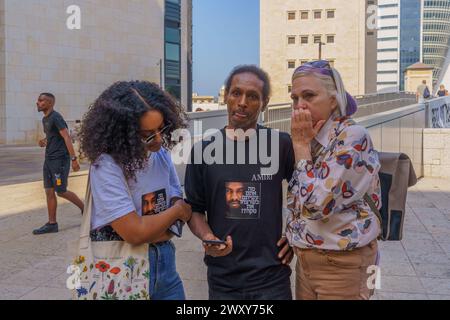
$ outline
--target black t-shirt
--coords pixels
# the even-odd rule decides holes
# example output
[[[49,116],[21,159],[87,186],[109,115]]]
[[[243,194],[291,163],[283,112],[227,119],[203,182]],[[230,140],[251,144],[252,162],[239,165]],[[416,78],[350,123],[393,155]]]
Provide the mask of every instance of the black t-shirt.
[[[233,241],[233,252],[225,257],[215,258],[205,255],[205,262],[208,267],[208,279],[210,283],[225,290],[237,290],[241,289],[256,290],[269,287],[289,278],[291,272],[290,267],[282,265],[278,255],[280,250],[276,245],[282,234],[283,228],[282,205],[283,201],[282,182],[285,179],[289,180],[293,174],[295,159],[291,139],[287,133],[279,133],[279,169],[272,175],[261,175],[261,168],[266,168],[271,165],[265,165],[264,155],[272,155],[272,146],[275,151],[276,142],[272,144],[270,136],[279,131],[258,127],[257,134],[245,142],[233,141],[225,137],[225,131],[221,130],[218,136],[228,142],[223,148],[223,164],[212,161],[207,165],[204,158],[201,164],[194,164],[194,151],[199,149],[194,146],[191,156],[191,163],[186,168],[185,187],[187,199],[192,206],[193,211],[206,214],[209,225],[216,236],[222,239],[231,234]],[[245,146],[245,164],[237,162],[238,145]],[[207,154],[213,147],[212,141],[201,141],[202,148]],[[261,157],[259,143],[268,149]],[[228,164],[227,157],[233,158],[232,148],[234,153],[234,164]],[[256,139],[258,145],[256,153],[251,146]],[[262,138],[261,129],[268,133],[268,139]],[[256,155],[257,161],[251,159]]]
[[[43,118],[42,120],[44,131],[46,135],[47,141],[46,153],[45,155],[48,160],[56,159],[70,156],[66,146],[63,138],[60,133],[60,130],[67,129],[68,127],[65,121],[61,115],[57,111],[52,111],[48,116]]]

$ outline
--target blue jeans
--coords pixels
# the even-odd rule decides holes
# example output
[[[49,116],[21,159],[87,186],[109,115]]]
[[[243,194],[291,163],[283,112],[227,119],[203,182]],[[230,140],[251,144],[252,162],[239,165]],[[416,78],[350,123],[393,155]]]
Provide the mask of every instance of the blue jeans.
[[[176,270],[175,255],[175,247],[172,241],[167,241],[156,244],[152,244],[149,248],[150,270],[149,292],[151,300],[186,300],[183,284]]]

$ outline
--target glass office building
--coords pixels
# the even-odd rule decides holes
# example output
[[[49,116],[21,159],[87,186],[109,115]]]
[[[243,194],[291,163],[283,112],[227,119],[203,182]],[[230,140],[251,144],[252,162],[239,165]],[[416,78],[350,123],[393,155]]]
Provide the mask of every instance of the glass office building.
[[[404,91],[405,86],[404,75],[406,68],[419,61],[421,57],[420,51],[421,47],[421,0],[401,0],[400,9],[400,70],[399,75],[400,91]]]
[[[166,0],[165,3],[166,10],[165,11],[165,83],[165,89],[175,97],[181,100],[181,7],[180,0]]]
[[[448,53],[450,36],[450,0],[424,0],[424,7],[423,30],[423,61],[425,64],[433,66],[435,69],[433,73],[433,84],[436,85],[442,75]],[[404,2],[408,2],[411,0],[407,0]]]
[[[188,20],[189,31],[187,30],[185,49],[183,49],[182,16],[183,17],[181,0],[165,0],[165,9],[164,26],[165,30],[164,37],[165,46],[164,51],[164,78],[165,90],[180,101],[182,97],[183,85],[187,90],[187,105],[185,106],[187,111],[192,111],[192,100],[191,102],[192,93],[192,8],[191,4],[187,6],[187,16],[184,18]],[[187,73],[185,77],[182,76],[182,68]],[[184,68],[182,64],[186,64]]]

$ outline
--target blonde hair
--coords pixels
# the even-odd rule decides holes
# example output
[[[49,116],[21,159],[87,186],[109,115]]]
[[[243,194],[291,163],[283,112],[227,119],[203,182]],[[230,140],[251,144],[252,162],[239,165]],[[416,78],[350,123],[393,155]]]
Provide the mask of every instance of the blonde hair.
[[[330,96],[335,98],[337,102],[339,110],[342,116],[347,114],[347,93],[344,86],[341,76],[337,70],[331,67],[332,74],[333,72],[333,77],[316,72],[312,71],[304,70],[294,73],[292,78],[292,82],[296,79],[302,77],[309,76],[313,76],[320,81],[327,92]]]

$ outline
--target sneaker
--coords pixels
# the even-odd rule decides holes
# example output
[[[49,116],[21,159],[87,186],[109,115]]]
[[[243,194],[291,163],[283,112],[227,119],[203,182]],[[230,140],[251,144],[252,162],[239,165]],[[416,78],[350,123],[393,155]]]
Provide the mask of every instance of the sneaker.
[[[57,233],[58,231],[58,225],[57,223],[53,224],[48,223],[46,224],[40,228],[33,231],[33,234],[36,235],[40,235],[50,233]]]

